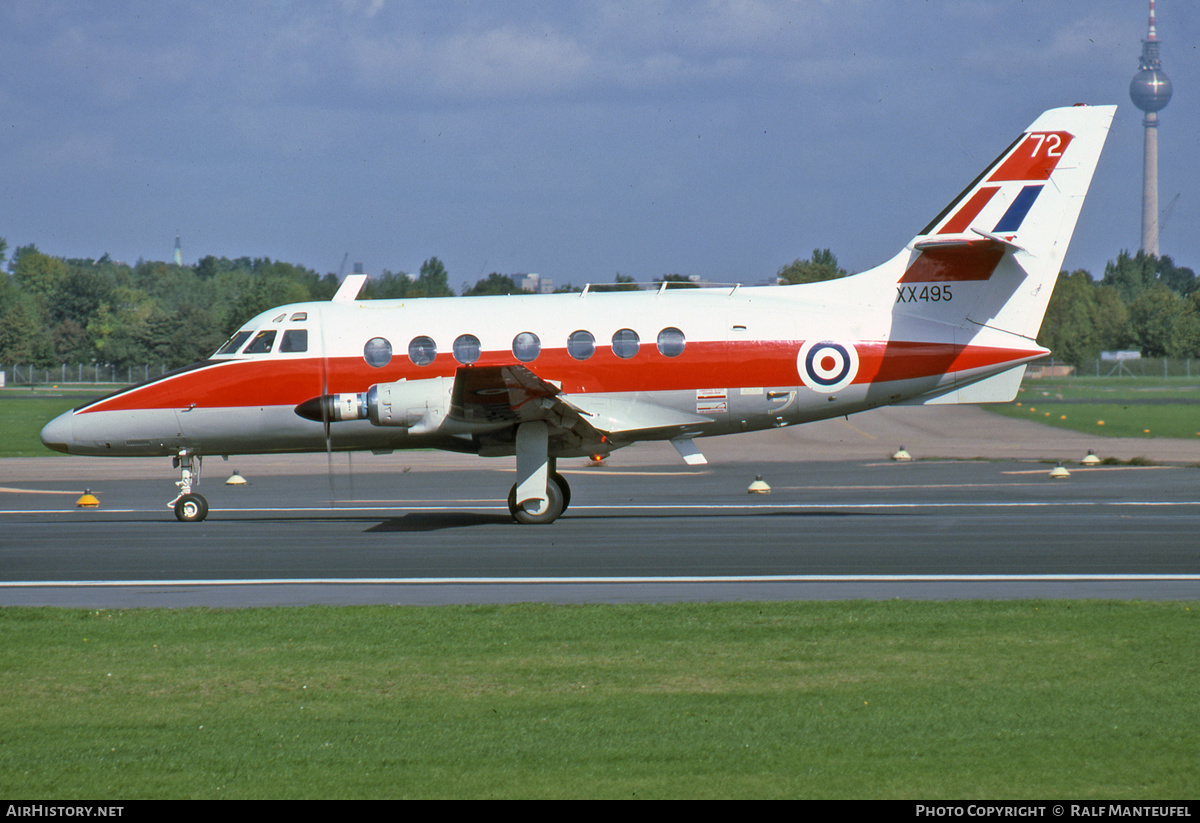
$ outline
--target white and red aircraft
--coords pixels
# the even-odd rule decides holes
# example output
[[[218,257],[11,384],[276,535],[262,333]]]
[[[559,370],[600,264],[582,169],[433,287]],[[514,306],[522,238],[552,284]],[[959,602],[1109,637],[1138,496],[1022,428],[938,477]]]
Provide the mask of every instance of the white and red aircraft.
[[[1075,106],[1046,111],[895,257],[876,268],[839,280],[793,286],[712,288],[517,296],[358,301],[363,277],[348,277],[332,300],[283,306],[255,316],[209,359],[78,407],[49,422],[40,434],[47,447],[72,454],[124,456],[172,455],[181,472],[180,493],[170,504],[181,521],[204,520],[208,503],[191,489],[203,455],[434,448],[492,456],[516,456],[517,477],[507,500],[514,519],[523,523],[552,523],[570,504],[570,488],[556,469],[556,458],[602,455],[640,440],[669,440],[689,464],[705,462],[693,438],[767,429],[849,414],[884,405],[1001,402],[1013,399],[1028,362],[1049,353],[1035,340],[1116,107]]]

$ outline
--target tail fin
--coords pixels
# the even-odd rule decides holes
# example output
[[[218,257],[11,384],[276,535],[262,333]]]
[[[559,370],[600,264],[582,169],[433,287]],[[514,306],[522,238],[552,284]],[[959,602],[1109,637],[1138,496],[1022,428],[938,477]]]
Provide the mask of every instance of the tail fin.
[[[1112,106],[1087,107],[1083,105],[1046,111],[910,243],[911,255],[898,283],[895,313],[978,328],[985,327],[1035,340],[1116,109]]]

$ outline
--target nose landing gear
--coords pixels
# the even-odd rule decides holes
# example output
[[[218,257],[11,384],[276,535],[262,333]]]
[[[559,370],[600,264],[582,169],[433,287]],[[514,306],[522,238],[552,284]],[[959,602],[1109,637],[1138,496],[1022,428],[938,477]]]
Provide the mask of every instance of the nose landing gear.
[[[202,495],[192,492],[192,484],[199,485],[202,460],[200,455],[191,453],[186,449],[181,449],[173,459],[173,466],[181,470],[181,479],[175,483],[179,489],[179,495],[168,503],[168,507],[173,509],[178,520],[182,522],[199,522],[206,518],[208,511],[207,501]]]

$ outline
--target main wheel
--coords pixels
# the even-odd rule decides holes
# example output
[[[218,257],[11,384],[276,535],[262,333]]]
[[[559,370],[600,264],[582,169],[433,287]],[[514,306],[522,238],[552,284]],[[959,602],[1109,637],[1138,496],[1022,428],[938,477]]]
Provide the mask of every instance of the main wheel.
[[[558,485],[563,499],[562,510],[564,512],[569,508],[571,500],[571,489],[565,478],[560,474],[556,472],[550,475],[552,482]]]
[[[512,485],[508,499],[508,505],[512,516],[518,523],[527,524],[550,524],[564,511],[563,493],[558,484],[552,481],[547,484],[547,496],[535,510],[522,505],[516,503],[517,484]]]
[[[208,511],[208,505],[206,499],[198,494],[187,494],[178,499],[174,506],[175,516],[182,522],[197,522],[202,521],[206,518]]]

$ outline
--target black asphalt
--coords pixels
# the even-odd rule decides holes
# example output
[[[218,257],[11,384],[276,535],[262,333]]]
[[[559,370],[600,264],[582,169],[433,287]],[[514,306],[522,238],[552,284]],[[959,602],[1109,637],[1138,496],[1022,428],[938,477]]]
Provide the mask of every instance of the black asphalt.
[[[764,476],[772,494],[750,495],[746,488],[764,466],[730,462],[693,472],[677,464],[590,468],[579,461],[562,467],[573,489],[572,508],[552,526],[513,525],[501,501],[512,481],[507,465],[338,476],[333,486],[324,474],[251,475],[247,486],[231,487],[210,473],[200,488],[212,509],[205,523],[179,524],[165,504],[174,492],[171,478],[89,481],[102,504],[98,510],[75,510],[73,496],[29,493],[71,488],[70,481],[3,482],[25,492],[0,492],[0,585],[0,604],[59,602],[123,605],[157,602],[244,605],[273,602],[457,602],[477,600],[644,600],[821,597],[1104,596],[1200,599],[1200,469],[1184,467],[1073,467],[1067,480],[1050,479],[1051,464],[979,461],[772,463]],[[16,587],[10,585],[53,582],[144,581],[149,589]],[[171,588],[164,581],[204,581],[202,588]],[[243,587],[244,581],[281,581],[266,587]],[[923,579],[949,575],[969,578],[957,581]],[[437,587],[412,582],[438,578]],[[1129,576],[1164,576],[1159,582]],[[1007,575],[1041,580],[1007,581]]]

